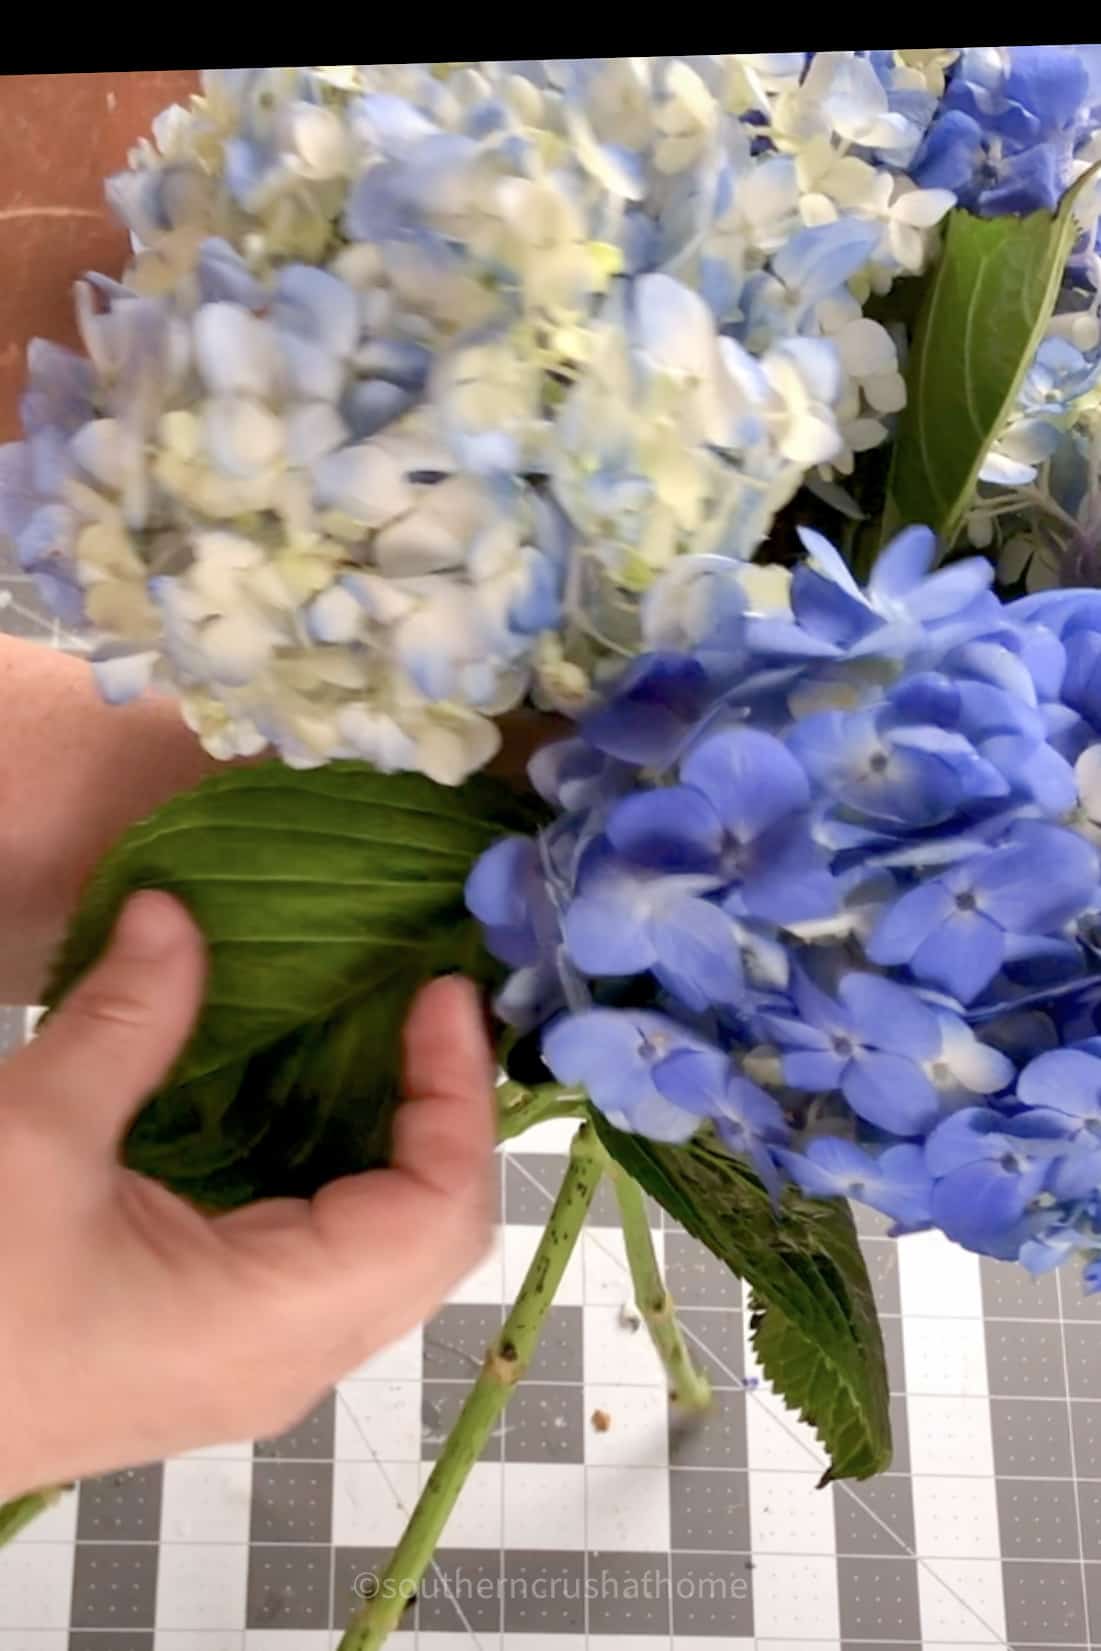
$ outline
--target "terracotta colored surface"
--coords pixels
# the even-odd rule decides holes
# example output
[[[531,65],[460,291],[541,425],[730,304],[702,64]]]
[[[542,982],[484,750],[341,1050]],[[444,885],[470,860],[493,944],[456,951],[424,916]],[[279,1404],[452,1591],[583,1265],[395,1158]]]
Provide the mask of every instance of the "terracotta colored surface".
[[[198,83],[194,70],[66,75],[0,75],[0,441],[18,434],[16,401],[22,381],[25,345],[36,334],[67,342],[74,341],[71,283],[88,267],[115,274],[126,260],[126,237],[103,207],[102,180],[124,164],[126,153],[161,108],[187,97]]]

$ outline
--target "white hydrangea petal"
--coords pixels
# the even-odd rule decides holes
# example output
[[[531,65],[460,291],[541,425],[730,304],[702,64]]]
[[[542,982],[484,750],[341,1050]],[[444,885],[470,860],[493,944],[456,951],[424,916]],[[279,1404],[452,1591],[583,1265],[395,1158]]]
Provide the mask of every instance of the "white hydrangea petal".
[[[916,189],[901,194],[891,207],[892,217],[915,228],[928,229],[937,224],[956,205],[956,197],[952,191],[945,189]]]
[[[479,616],[469,593],[439,576],[430,576],[422,582],[423,598],[407,616],[393,627],[392,633],[395,650],[404,669],[420,694],[428,701],[445,701],[454,698],[457,668],[461,664],[478,658],[484,642]]]
[[[71,440],[70,451],[77,464],[96,481],[113,490],[120,491],[126,474],[128,438],[125,429],[115,418],[90,420],[78,430]]]
[[[826,195],[821,193],[809,193],[802,196],[799,203],[799,210],[802,222],[808,228],[819,227],[836,222],[839,216],[838,206]]]
[[[125,704],[141,696],[149,686],[159,656],[156,651],[149,650],[140,652],[101,657],[90,662],[100,693],[108,704]]]
[[[862,388],[865,398],[875,411],[884,414],[893,414],[899,412],[905,407],[907,398],[906,382],[902,375],[896,370],[874,375],[862,380]]]
[[[497,724],[484,717],[470,715],[464,718],[432,719],[416,734],[417,768],[438,784],[457,785],[488,763],[500,748],[501,736]]]
[[[892,217],[888,224],[887,240],[890,253],[904,272],[911,275],[919,273],[924,264],[926,249],[926,233]]]
[[[832,336],[844,369],[860,380],[897,371],[897,355],[894,344],[885,327],[870,319],[863,317],[850,322]]]
[[[887,95],[868,61],[840,52],[823,52],[816,55],[803,83],[802,91],[807,106],[820,108],[836,133],[848,141],[860,142],[887,114]]]
[[[361,633],[364,617],[363,608],[352,593],[339,584],[335,584],[315,598],[307,611],[306,622],[311,635],[318,641],[329,644],[351,642]]]
[[[346,373],[341,359],[318,342],[282,331],[279,335],[280,367],[288,389],[295,396],[301,399],[336,402],[344,386]]]
[[[247,611],[217,616],[205,624],[201,636],[202,650],[214,679],[231,685],[242,685],[248,682],[267,661],[278,637],[271,627]]]
[[[410,509],[415,502],[415,495],[400,463],[378,443],[366,442],[324,456],[313,467],[315,485],[320,504],[343,514],[366,527],[380,527]]]
[[[348,162],[348,137],[344,125],[336,111],[300,101],[289,104],[285,117],[284,134],[300,176],[320,180],[335,178],[343,174]]]
[[[417,745],[393,717],[362,702],[342,706],[337,714],[336,725],[341,737],[357,755],[385,773],[417,768]]]
[[[813,413],[808,413],[792,422],[780,440],[779,447],[784,457],[803,467],[824,463],[837,454],[842,445],[842,437],[832,419]]]
[[[240,397],[213,399],[204,406],[202,422],[202,440],[209,462],[219,472],[230,477],[250,478],[263,472],[282,457],[284,449],[284,427],[281,419],[257,402]]]
[[[844,438],[855,454],[873,449],[882,443],[888,435],[887,427],[878,420],[869,418],[858,418],[844,425],[843,430]]]
[[[276,277],[272,314],[277,329],[295,334],[319,345],[330,354],[343,358],[350,357],[355,349],[359,334],[359,300],[355,290],[326,270],[296,263],[283,268]]]
[[[400,155],[438,132],[439,128],[405,98],[386,92],[368,93],[354,102],[349,111],[352,130],[366,146],[379,148],[388,155]]]
[[[634,283],[632,328],[637,348],[657,370],[686,374],[702,380],[714,370],[716,359],[716,337],[713,317],[704,300],[687,286],[665,274],[657,273],[641,277]]]
[[[284,416],[283,425],[287,458],[292,465],[310,467],[326,454],[340,448],[348,438],[348,430],[343,420],[332,405],[327,402],[303,403],[290,408]]]
[[[645,172],[641,157],[620,146],[598,142],[586,118],[574,107],[567,104],[565,114],[567,131],[579,164],[614,197],[629,201],[642,201],[646,192]]]
[[[1014,1070],[1012,1064],[1001,1052],[982,1042],[966,1024],[955,1017],[946,1015],[938,1017],[941,1029],[941,1047],[940,1058],[963,1087],[975,1095],[993,1094],[1005,1088],[1013,1080]]]
[[[1036,475],[1036,467],[1012,459],[992,449],[986,456],[979,474],[979,480],[1009,487],[1023,486],[1032,482]]]
[[[781,362],[798,376],[808,393],[821,402],[832,403],[838,396],[841,386],[841,369],[837,354],[830,341],[798,337],[785,340],[769,353],[765,363],[766,373],[776,363]]]
[[[214,395],[231,396],[244,395],[266,398],[274,392],[278,374],[278,360],[272,328],[236,304],[217,302],[202,306],[194,319],[193,329],[197,365],[207,389]]]

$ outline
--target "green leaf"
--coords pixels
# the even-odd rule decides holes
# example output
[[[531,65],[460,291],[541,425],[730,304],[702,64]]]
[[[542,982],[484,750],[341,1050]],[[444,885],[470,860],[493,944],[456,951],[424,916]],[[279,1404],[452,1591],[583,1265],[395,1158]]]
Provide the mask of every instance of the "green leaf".
[[[259,1196],[308,1194],[329,1179],[383,1162],[396,1098],[401,1021],[415,989],[434,974],[458,968],[486,980],[495,973],[462,898],[472,861],[501,834],[532,826],[531,804],[485,777],[453,790],[414,775],[381,775],[361,763],[342,763],[304,773],[273,763],[223,774],[176,798],[125,836],[95,872],[67,938],[48,997],[58,1003],[101,952],[125,897],[140,887],[167,888],[190,909],[208,940],[210,969],[206,1000],[196,1032],[169,1080],[137,1118],[127,1142],[126,1161],[199,1202],[225,1208]]]
[[[1067,193],[1056,216],[1042,211],[1026,217],[979,218],[958,210],[949,216],[941,256],[926,285],[907,372],[908,399],[896,436],[883,529],[884,539],[906,524],[928,524],[950,548],[972,498],[984,458],[1003,425],[1050,318],[1077,228],[1073,213],[1074,199],[1092,171]]]
[[[865,1478],[885,1468],[892,1455],[884,1350],[872,1290],[848,1207],[840,1202],[811,1200],[791,1191],[785,1195],[779,1218],[759,1180],[705,1132],[683,1146],[663,1145],[617,1131],[592,1108],[593,1123],[606,1149],[686,1230],[750,1285],[753,1295],[752,1329],[758,1359],[774,1388],[815,1428],[832,1462],[823,1482],[842,1477]]]

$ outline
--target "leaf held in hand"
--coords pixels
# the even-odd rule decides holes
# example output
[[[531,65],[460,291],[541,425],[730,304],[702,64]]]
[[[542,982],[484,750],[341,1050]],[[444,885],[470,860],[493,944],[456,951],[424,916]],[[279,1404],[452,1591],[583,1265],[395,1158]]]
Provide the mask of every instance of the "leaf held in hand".
[[[341,763],[302,773],[274,763],[220,775],[172,801],[126,834],[95,871],[67,937],[48,998],[58,1003],[102,951],[125,897],[141,887],[166,888],[189,908],[208,940],[210,968],[206,1000],[197,1029],[170,1079],[137,1118],[127,1142],[127,1162],[204,1205],[225,1208],[260,1196],[307,1195],[328,1179],[384,1162],[397,1087],[401,1024],[413,992],[432,975],[457,968],[484,980],[494,973],[462,894],[474,858],[505,831],[530,829],[532,807],[503,785],[483,777],[452,790],[415,775],[382,775],[360,763]]]
[[[907,371],[907,405],[899,423],[888,490],[883,537],[908,524],[928,525],[951,547],[974,493],[981,465],[1003,425],[1052,314],[1064,268],[1078,230],[1072,207],[1082,186],[1095,180],[1092,171],[1066,194],[1056,215],[1041,211],[1025,217],[978,218],[958,209],[949,216],[941,256],[927,283]]]
[[[750,1285],[753,1295],[753,1337],[758,1360],[774,1387],[816,1430],[832,1461],[825,1479],[868,1477],[886,1467],[892,1453],[884,1351],[872,1290],[848,1207],[841,1203],[808,1199],[794,1192],[786,1193],[778,1219],[758,1178],[703,1132],[684,1146],[663,1145],[617,1131],[593,1109],[593,1122],[606,1149],[686,1230]]]

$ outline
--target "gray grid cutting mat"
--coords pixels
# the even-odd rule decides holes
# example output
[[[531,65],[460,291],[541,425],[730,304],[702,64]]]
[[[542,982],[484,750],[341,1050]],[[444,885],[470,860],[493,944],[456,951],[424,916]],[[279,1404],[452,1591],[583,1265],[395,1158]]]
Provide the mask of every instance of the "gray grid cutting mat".
[[[527,1378],[471,1476],[419,1598],[393,1643],[402,1651],[897,1651],[998,1646],[1044,1651],[1101,1646],[1101,1305],[1084,1300],[1070,1277],[1039,1281],[957,1251],[933,1234],[895,1243],[866,1222],[865,1245],[882,1312],[894,1397],[895,1456],[890,1471],[871,1483],[815,1490],[824,1463],[813,1437],[760,1382],[746,1346],[741,1288],[688,1237],[653,1213],[656,1243],[691,1342],[716,1383],[716,1405],[701,1422],[671,1419],[656,1358],[630,1310],[630,1286],[612,1198],[602,1189]],[[261,1443],[241,1442],[88,1483],[0,1554],[0,1651],[327,1651],[401,1527],[532,1254],[563,1169],[567,1134],[550,1124],[516,1142],[500,1160],[501,1223],[494,1253],[429,1324],[361,1369],[288,1436]],[[0,626],[64,642],[36,619],[27,587],[15,580]],[[9,1045],[23,1036],[23,1012],[0,1012],[0,1032]]]

